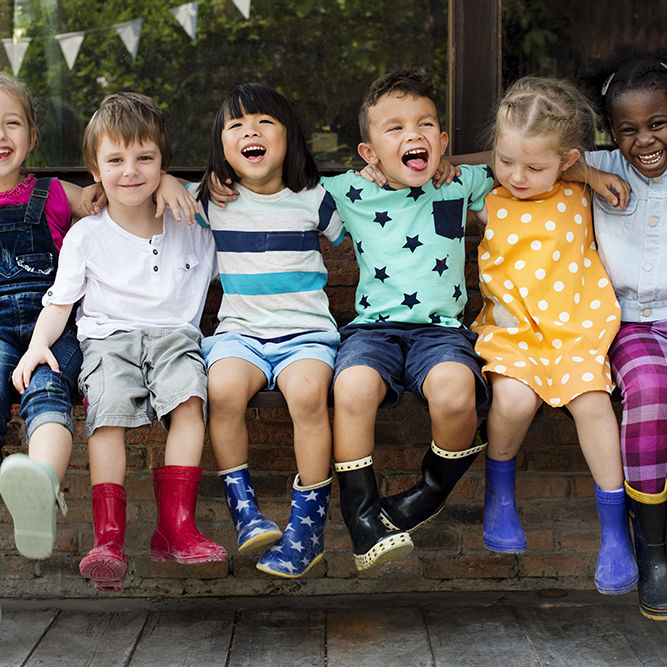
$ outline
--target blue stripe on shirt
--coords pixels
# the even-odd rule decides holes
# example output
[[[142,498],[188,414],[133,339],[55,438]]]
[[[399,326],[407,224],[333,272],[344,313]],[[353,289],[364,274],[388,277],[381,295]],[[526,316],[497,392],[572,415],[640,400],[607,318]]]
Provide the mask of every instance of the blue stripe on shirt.
[[[245,274],[221,274],[220,278],[225,294],[258,295],[273,295],[287,293],[305,292],[323,289],[327,280],[327,274],[319,272],[282,272],[280,273]]]
[[[317,230],[301,231],[272,231],[268,232],[262,231],[256,232],[221,230],[213,230],[216,247],[219,252],[269,252],[273,251],[286,252],[298,252],[319,251],[319,234]]]

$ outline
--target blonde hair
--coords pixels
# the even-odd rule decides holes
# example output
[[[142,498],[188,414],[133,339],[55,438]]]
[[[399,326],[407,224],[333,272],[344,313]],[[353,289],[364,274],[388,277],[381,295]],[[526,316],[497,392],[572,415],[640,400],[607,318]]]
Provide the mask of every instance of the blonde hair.
[[[97,149],[104,135],[116,141],[121,140],[127,145],[136,142],[154,141],[161,153],[162,169],[167,169],[172,159],[172,151],[164,118],[154,101],[149,97],[133,92],[122,92],[106,96],[102,101],[99,108],[92,116],[84,132],[82,149],[85,165],[92,170],[97,170]]]
[[[582,155],[590,144],[595,120],[593,108],[587,97],[568,81],[539,77],[528,76],[520,79],[513,83],[500,101],[493,130],[493,147],[494,151],[498,135],[506,128],[518,129],[528,137],[554,136],[555,140],[554,150],[562,157],[572,149],[578,149]]]
[[[3,90],[17,100],[21,106],[26,117],[27,129],[30,136],[38,134],[36,111],[31,95],[26,87],[21,83],[8,74],[0,73],[0,90]]]

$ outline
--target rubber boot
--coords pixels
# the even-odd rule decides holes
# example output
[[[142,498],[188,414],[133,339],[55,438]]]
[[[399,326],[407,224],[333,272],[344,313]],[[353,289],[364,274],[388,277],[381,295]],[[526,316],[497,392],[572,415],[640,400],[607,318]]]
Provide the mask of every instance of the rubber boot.
[[[239,553],[247,553],[270,546],[278,540],[282,534],[277,525],[263,516],[259,510],[254,489],[250,478],[247,463],[235,468],[222,471],[218,473],[222,482],[227,504],[237,535],[237,544]]]
[[[59,506],[63,515],[67,515],[67,507],[55,471],[50,465],[38,462],[21,453],[17,453],[6,458],[0,468],[0,494],[13,518],[15,543],[18,551],[26,557],[34,559],[44,559],[50,557],[54,545],[56,530],[56,513]]]
[[[602,491],[595,483],[595,496],[600,523],[601,536],[595,575],[595,585],[600,593],[610,595],[617,595],[627,593],[635,587],[638,579],[638,570],[634,556],[627,517],[625,494],[623,487],[617,491],[608,492]]]
[[[460,452],[451,452],[441,449],[433,441],[422,462],[422,478],[411,488],[398,494],[381,499],[381,519],[386,526],[394,530],[411,532],[428,522],[440,513],[444,507],[447,498],[456,484],[486,445],[485,438],[478,434],[474,445],[468,449]]]
[[[126,494],[123,486],[112,483],[95,484],[92,488],[93,521],[94,533],[94,548],[80,561],[79,570],[84,578],[92,579],[96,589],[105,592],[116,592],[122,590],[127,570],[125,550],[126,506]]]
[[[527,539],[520,520],[516,503],[515,494],[516,457],[506,461],[499,461],[486,457],[486,469],[484,511],[483,534],[483,546],[492,551],[503,553],[521,553],[525,551],[527,546]]]
[[[288,578],[300,577],[322,560],[324,552],[324,532],[332,482],[331,476],[325,481],[306,487],[300,486],[298,474],[294,481],[290,517],[282,538],[271,548],[263,554],[255,567],[261,571],[278,576]]]
[[[221,563],[227,561],[227,554],[224,548],[203,536],[196,527],[195,518],[198,489],[202,474],[202,468],[190,466],[164,466],[153,470],[154,488],[157,504],[157,522],[156,529],[151,539],[151,559],[155,562],[175,561],[182,564]]]
[[[644,494],[630,487],[626,482],[628,508],[634,535],[634,541],[639,572],[639,601],[641,613],[648,618],[655,620],[667,620],[667,556],[665,552],[665,522],[667,518],[667,484],[664,491],[659,494]]]
[[[363,570],[379,565],[408,554],[413,548],[412,540],[407,532],[387,527],[380,518],[381,505],[371,456],[356,461],[336,463],[335,468],[339,479],[341,513],[352,540],[355,563],[357,570]]]

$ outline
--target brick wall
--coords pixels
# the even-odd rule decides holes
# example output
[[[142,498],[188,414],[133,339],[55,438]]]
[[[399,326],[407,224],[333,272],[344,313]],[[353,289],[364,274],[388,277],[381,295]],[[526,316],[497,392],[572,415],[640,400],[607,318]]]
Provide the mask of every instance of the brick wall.
[[[220,490],[210,447],[205,448],[203,463],[205,474],[199,494],[198,523],[203,532],[226,546],[231,557],[225,566],[186,566],[150,562],[149,543],[155,520],[151,467],[162,464],[164,436],[159,426],[127,432],[128,551],[129,571],[123,595],[133,597],[273,594],[278,595],[413,591],[570,588],[591,589],[599,534],[591,479],[578,446],[573,421],[561,411],[543,407],[531,427],[518,459],[518,504],[528,538],[528,551],[521,556],[493,554],[482,547],[481,528],[484,487],[483,456],[478,459],[456,488],[446,508],[439,517],[413,535],[416,549],[406,558],[363,573],[356,573],[349,540],[340,512],[335,482],[326,534],[326,558],[302,579],[284,581],[256,571],[254,557],[237,555],[232,525]],[[53,557],[41,562],[26,560],[14,550],[9,513],[0,503],[0,597],[94,597],[99,594],[78,573],[78,561],[92,545],[91,503],[82,407],[75,406],[76,432],[71,464],[64,485],[69,506],[68,517],[58,517],[58,533]],[[294,469],[291,422],[285,408],[252,408],[247,411],[251,441],[250,464],[260,503],[266,515],[283,527],[287,520]],[[375,462],[382,493],[395,493],[418,479],[421,459],[430,439],[426,407],[401,407],[378,412]],[[330,274],[328,291],[333,311],[340,324],[353,317],[353,297],[357,274],[350,239],[334,249],[322,243]],[[477,238],[467,238],[469,296],[468,323],[480,302],[475,264]],[[16,413],[10,424],[7,453],[22,450],[26,432]],[[212,290],[203,329],[211,329],[219,292]]]

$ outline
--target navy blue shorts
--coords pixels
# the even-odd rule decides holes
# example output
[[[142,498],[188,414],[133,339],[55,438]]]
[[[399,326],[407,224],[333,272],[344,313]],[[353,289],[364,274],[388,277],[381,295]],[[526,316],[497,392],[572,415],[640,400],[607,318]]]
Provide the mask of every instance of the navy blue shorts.
[[[489,399],[489,388],[482,375],[483,360],[473,350],[478,335],[464,327],[455,328],[432,325],[411,325],[397,326],[385,324],[381,325],[347,325],[340,330],[341,342],[336,356],[334,370],[334,382],[341,371],[352,366],[366,366],[376,370],[387,385],[387,393],[380,407],[392,407],[398,402],[402,393],[407,390],[423,398],[422,387],[428,373],[436,365],[443,362],[454,362],[463,364],[472,371],[476,379],[476,400],[478,409],[487,404]]]

